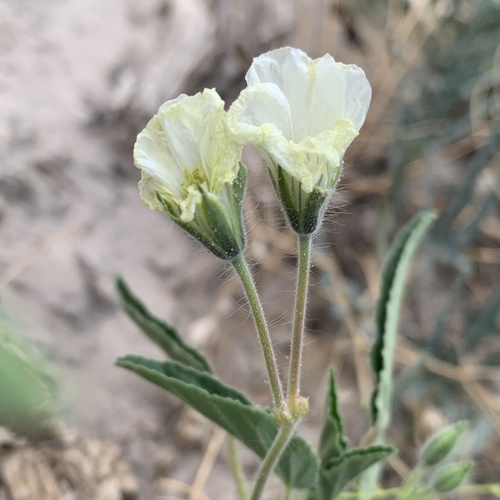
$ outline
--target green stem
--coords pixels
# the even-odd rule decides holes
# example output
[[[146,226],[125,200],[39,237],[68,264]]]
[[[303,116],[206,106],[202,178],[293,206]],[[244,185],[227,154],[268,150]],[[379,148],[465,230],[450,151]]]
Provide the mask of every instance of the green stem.
[[[369,493],[351,492],[344,492],[339,495],[339,500],[361,500],[388,499],[393,500],[401,498],[401,487],[394,487],[396,488],[384,489],[380,489]],[[461,495],[482,495],[489,494],[493,495],[497,498],[500,498],[500,483],[494,483],[488,484],[465,485],[459,488],[456,492]],[[421,489],[412,498],[437,498],[437,494],[432,496],[423,496],[426,495]]]
[[[238,496],[239,500],[248,500],[248,494],[246,481],[242,465],[238,455],[236,439],[232,436],[228,434],[228,443],[229,455],[232,468],[237,488]]]
[[[312,239],[312,235],[298,235],[298,267],[294,319],[291,349],[290,354],[290,361],[287,393],[288,407],[293,418],[298,419],[302,418],[307,410],[300,407],[299,396],[300,398],[300,382],[302,358],[304,330],[306,311],[307,294],[308,290]]]
[[[307,500],[307,495],[308,497],[307,491],[294,489],[293,487],[289,485],[285,485],[285,489],[284,493],[283,498],[282,500]]]
[[[251,495],[250,500],[259,500],[263,492],[266,483],[269,476],[274,469],[276,464],[294,433],[295,425],[289,423],[288,425],[284,425],[280,428],[276,437],[262,463]]]
[[[253,314],[254,321],[256,326],[264,357],[271,389],[273,399],[275,414],[280,424],[288,419],[288,415],[286,403],[284,397],[274,352],[270,336],[262,307],[253,279],[246,263],[240,254],[231,261],[240,278]]]
[[[284,493],[283,498],[282,500],[290,500],[291,498],[293,489],[292,488],[290,485],[285,485],[285,489]]]
[[[398,496],[400,490],[398,487],[384,490],[377,490],[369,493],[355,492],[344,492],[339,495],[339,500],[361,500],[386,499],[395,500]]]

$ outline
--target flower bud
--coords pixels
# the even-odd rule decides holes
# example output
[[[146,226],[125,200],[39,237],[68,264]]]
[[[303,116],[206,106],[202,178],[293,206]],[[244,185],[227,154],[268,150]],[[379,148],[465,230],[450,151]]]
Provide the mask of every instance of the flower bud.
[[[308,398],[300,396],[289,403],[290,411],[295,421],[301,420],[309,411],[309,405]]]
[[[438,493],[446,493],[451,491],[458,487],[468,474],[473,466],[473,462],[458,462],[460,463],[455,463],[444,466],[437,471],[431,481],[432,487],[433,490]]]
[[[468,425],[468,421],[460,421],[439,431],[430,437],[422,448],[420,456],[420,463],[427,467],[433,466],[439,463],[447,457],[452,451],[461,435]]]

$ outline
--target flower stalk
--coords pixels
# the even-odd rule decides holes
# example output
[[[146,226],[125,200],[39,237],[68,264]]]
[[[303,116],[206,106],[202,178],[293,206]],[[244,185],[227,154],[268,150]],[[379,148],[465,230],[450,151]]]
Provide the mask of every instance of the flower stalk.
[[[295,430],[295,424],[290,422],[288,424],[281,426],[279,431],[272,445],[262,463],[258,474],[257,479],[250,497],[250,500],[259,500],[263,492],[266,483],[269,476],[274,469],[285,448],[292,437]]]
[[[299,248],[298,257],[298,266],[296,292],[294,318],[289,370],[287,394],[288,407],[292,417],[296,421],[301,419],[308,411],[307,399],[300,397],[300,383],[302,359],[304,330],[306,314],[306,310],[312,242],[312,235],[298,235],[298,244]]]
[[[235,269],[239,276],[249,302],[258,334],[264,358],[271,389],[275,414],[280,426],[290,420],[279,374],[271,339],[262,307],[256,288],[247,264],[240,254],[231,261]]]

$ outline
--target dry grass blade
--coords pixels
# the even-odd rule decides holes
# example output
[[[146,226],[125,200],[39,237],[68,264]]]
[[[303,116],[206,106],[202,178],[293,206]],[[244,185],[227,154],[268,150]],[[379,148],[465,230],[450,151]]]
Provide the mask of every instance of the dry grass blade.
[[[156,497],[158,500],[162,499],[167,500],[185,500],[190,497],[192,486],[181,481],[175,479],[169,478],[162,478],[157,481],[157,486],[160,491]],[[202,500],[210,500],[206,495],[202,495]]]
[[[219,453],[226,436],[226,432],[220,428],[216,428],[208,445],[206,452],[198,469],[191,489],[190,500],[204,500],[206,497],[203,492],[207,480]]]

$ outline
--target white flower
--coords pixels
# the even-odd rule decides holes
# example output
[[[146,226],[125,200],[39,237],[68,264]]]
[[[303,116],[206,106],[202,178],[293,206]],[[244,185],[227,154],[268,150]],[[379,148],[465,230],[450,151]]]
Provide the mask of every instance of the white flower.
[[[164,103],[137,138],[134,149],[134,164],[143,171],[140,186],[142,200],[152,208],[163,212],[164,208],[157,195],[163,196],[173,207],[178,208],[180,219],[184,222],[191,222],[194,218],[196,208],[201,202],[200,185],[209,193],[222,197],[226,201],[226,193],[221,193],[226,184],[232,184],[237,176],[241,154],[242,145],[229,135],[223,101],[213,89],[207,90],[190,97],[183,94],[176,99]]]
[[[291,218],[290,209],[300,214],[304,209],[307,195],[314,192],[326,195],[334,186],[339,177],[343,156],[364,122],[371,98],[371,88],[363,71],[356,66],[338,63],[328,54],[314,61],[298,49],[284,47],[267,53],[255,58],[246,76],[247,86],[229,109],[229,120],[233,133],[256,146],[268,165],[274,185],[285,206],[286,213]]]
[[[153,209],[166,212],[174,221],[199,240],[220,258],[229,259],[240,254],[245,244],[241,218],[241,205],[247,169],[241,164],[242,143],[229,131],[224,103],[215,90],[206,90],[191,97],[184,95],[163,104],[138,137],[134,147],[134,163],[143,173],[139,184],[141,199]]]

